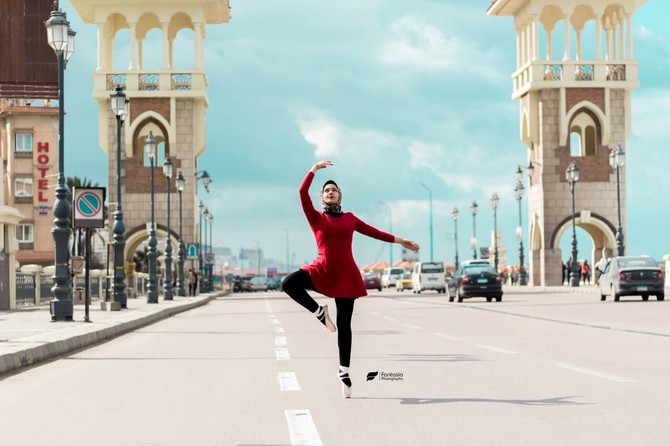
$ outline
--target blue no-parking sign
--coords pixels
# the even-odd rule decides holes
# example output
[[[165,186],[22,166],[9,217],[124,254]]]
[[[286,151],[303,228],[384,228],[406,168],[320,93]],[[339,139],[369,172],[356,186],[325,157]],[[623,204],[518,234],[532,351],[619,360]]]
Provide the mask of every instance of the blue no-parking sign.
[[[104,214],[105,188],[98,187],[96,188],[73,188],[73,228],[104,228]]]
[[[195,260],[199,259],[199,244],[197,243],[188,243],[186,246],[186,259],[189,260]]]

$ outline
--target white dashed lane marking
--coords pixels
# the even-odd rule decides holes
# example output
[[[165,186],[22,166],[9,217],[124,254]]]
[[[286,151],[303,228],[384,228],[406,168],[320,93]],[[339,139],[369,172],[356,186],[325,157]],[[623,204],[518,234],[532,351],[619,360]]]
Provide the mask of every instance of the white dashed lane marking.
[[[276,358],[278,360],[290,360],[290,356],[289,351],[287,348],[279,347],[280,348],[275,348]]]
[[[577,366],[563,363],[559,363],[558,367],[598,377],[621,383],[628,383],[637,382],[636,380],[603,372],[598,371]]]
[[[518,352],[501,348],[493,346],[478,344],[477,347],[500,353],[507,354],[517,354]]]
[[[396,319],[391,317],[386,316],[382,317],[386,320],[393,322],[397,320]]]
[[[403,326],[409,328],[419,330],[421,329],[421,327],[411,324],[404,323]]]
[[[277,333],[284,333],[284,331],[283,327],[274,327],[274,332]]]
[[[287,420],[291,445],[294,446],[323,446],[319,435],[310,413],[308,409],[300,409],[298,410],[286,410],[285,412]]]
[[[287,343],[286,338],[285,336],[275,337],[275,346],[285,346]]]
[[[461,338],[456,337],[447,335],[442,333],[433,333],[433,335],[442,338],[447,339],[453,341],[460,342],[464,340]]]
[[[299,391],[301,390],[295,373],[293,372],[278,372],[278,380],[282,391]]]

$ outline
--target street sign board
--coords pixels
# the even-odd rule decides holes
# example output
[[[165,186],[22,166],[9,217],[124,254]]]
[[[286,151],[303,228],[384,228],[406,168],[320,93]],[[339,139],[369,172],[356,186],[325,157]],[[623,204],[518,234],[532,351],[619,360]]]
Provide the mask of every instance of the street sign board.
[[[205,262],[206,264],[211,265],[215,263],[215,258],[214,253],[206,253],[205,256]]]
[[[92,188],[73,188],[73,228],[104,228],[104,209],[105,193],[106,189],[101,187],[96,187]]]
[[[199,256],[199,244],[197,243],[187,243],[186,246],[186,259],[189,260],[198,260]]]

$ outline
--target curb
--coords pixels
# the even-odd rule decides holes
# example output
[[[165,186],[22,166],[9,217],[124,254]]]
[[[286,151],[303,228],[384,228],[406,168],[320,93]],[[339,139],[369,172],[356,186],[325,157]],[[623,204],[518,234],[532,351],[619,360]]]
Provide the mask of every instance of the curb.
[[[119,336],[178,314],[207,304],[218,297],[224,296],[228,292],[218,292],[204,299],[165,309],[130,320],[119,323],[112,323],[106,327],[96,327],[91,331],[89,330],[94,327],[79,326],[73,327],[59,339],[50,341],[35,341],[35,343],[41,342],[42,345],[30,347],[11,353],[0,355],[0,375],[13,370],[34,365],[40,362],[95,344],[108,341]],[[83,333],[73,335],[71,331],[80,331]]]

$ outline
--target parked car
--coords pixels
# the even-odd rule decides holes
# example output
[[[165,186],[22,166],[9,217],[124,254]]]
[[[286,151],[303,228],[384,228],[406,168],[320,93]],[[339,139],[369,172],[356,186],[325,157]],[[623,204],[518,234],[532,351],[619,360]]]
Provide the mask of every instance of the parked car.
[[[609,259],[599,280],[598,284],[602,301],[606,300],[607,295],[613,296],[614,301],[619,301],[621,296],[640,295],[643,301],[647,301],[650,295],[654,295],[660,301],[664,300],[664,271],[651,256],[622,256]]]
[[[446,292],[445,270],[443,262],[417,262],[413,267],[411,275],[412,281],[412,289],[414,293],[420,293],[425,290],[435,290],[439,293],[443,293]]]
[[[277,275],[267,280],[269,281],[268,282],[268,290],[281,290],[281,284],[285,275]]]
[[[233,292],[241,292],[243,291],[242,284],[242,279],[239,275],[235,275],[232,280],[233,288]]]
[[[256,275],[251,277],[249,281],[249,290],[254,292],[259,291],[268,291],[268,284],[267,277],[263,275]]]
[[[405,268],[399,267],[391,267],[389,268],[385,268],[382,273],[381,278],[381,282],[382,288],[389,288],[395,285],[397,280],[401,279],[406,272]]]
[[[503,297],[502,284],[503,280],[501,274],[500,276],[490,264],[473,263],[460,266],[448,283],[447,291],[450,303],[456,299],[460,302],[467,298],[476,297],[485,297],[488,303],[495,298],[499,303]]]
[[[244,276],[242,277],[241,278],[240,287],[242,292],[250,292],[251,290],[251,286],[250,281],[252,276]]]
[[[402,277],[396,281],[396,291],[402,292],[403,291],[407,289],[407,290],[411,290],[412,288],[412,277],[411,273],[405,272]]]
[[[365,273],[363,277],[365,283],[366,289],[377,289],[378,291],[382,291],[381,280],[377,274],[372,272],[373,273]]]

